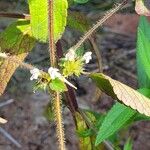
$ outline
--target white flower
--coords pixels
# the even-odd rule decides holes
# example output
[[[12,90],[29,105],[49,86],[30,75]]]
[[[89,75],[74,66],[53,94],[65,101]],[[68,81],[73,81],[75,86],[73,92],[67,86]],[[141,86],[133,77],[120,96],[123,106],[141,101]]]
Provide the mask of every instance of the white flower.
[[[65,60],[73,61],[76,57],[76,54],[74,50],[72,49],[68,50],[70,51],[65,55]]]
[[[91,54],[92,56],[92,52],[86,52],[83,56],[83,60],[85,60],[86,64],[89,63],[89,62],[92,58]]]
[[[66,77],[64,77],[59,73],[59,69],[51,67],[48,69],[48,73],[49,73],[51,78],[53,79],[58,78],[62,81],[69,85],[70,86],[76,89],[78,89],[76,87],[67,80],[64,78]]]
[[[61,78],[61,74],[59,73],[59,69],[51,67],[48,69],[48,73],[49,73],[51,78],[53,79],[57,78]]]
[[[29,78],[31,79],[29,80],[38,79],[39,75],[41,74],[39,69],[35,68],[31,70],[30,69],[30,73],[33,75]]]

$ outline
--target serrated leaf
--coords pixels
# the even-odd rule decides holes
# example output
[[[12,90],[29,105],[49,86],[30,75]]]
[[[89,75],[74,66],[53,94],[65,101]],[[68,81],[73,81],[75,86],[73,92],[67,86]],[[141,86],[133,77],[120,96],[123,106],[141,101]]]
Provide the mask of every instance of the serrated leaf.
[[[40,0],[28,0],[29,4],[29,6],[31,17],[31,23],[33,36],[37,39],[43,42],[46,42],[48,38],[48,1],[46,0],[38,1]],[[61,38],[61,36],[65,29],[66,24],[67,12],[68,5],[67,0],[55,0],[54,3],[54,8],[53,12],[54,16],[54,35],[55,41],[56,41]]]
[[[133,117],[135,121],[144,120],[149,120],[149,117],[140,114],[135,111],[129,107],[126,106],[119,103],[116,103],[111,109],[106,116],[104,122],[103,122],[101,127],[100,127],[96,142],[100,142],[104,140],[109,138],[110,136],[115,134],[117,132],[123,127],[127,125],[133,123]],[[139,89],[138,91],[148,97],[150,96],[149,94],[150,90],[148,89]],[[108,125],[112,124],[111,125],[111,126]],[[114,115],[115,113],[115,117]]]
[[[144,115],[138,113],[132,109],[131,108],[119,103],[116,103],[107,114],[104,121],[103,122],[101,126],[99,126],[99,132],[97,136],[97,140],[96,142],[98,143],[109,138],[109,137],[113,135],[117,132],[123,127],[130,124],[135,121],[144,120],[149,120],[150,118]],[[150,93],[149,95],[150,89],[138,89],[138,91],[147,97],[150,97]],[[111,124],[111,126],[108,125]],[[115,117],[114,115],[115,113]]]
[[[135,10],[137,13],[137,14],[141,15],[150,16],[150,9],[149,0],[136,0],[135,9]]]
[[[150,88],[150,48],[149,50],[150,44],[150,25],[147,19],[145,18],[147,17],[140,17],[140,20],[138,28],[137,49],[137,66],[138,76],[138,80],[140,88]]]
[[[30,23],[29,25],[29,21],[20,20],[10,25],[5,31],[0,34],[0,52],[7,53],[11,54],[10,58],[14,59],[14,58],[20,61],[23,61],[24,59],[31,50],[33,47],[35,43],[35,39],[32,37]],[[1,58],[0,63],[0,95],[3,94],[4,91],[11,77],[16,69],[19,65],[13,62],[11,59],[7,60],[2,60]]]
[[[88,21],[87,20],[85,15],[78,12],[69,12],[69,15],[67,19],[67,25],[72,28],[81,32],[86,32],[89,28],[90,26]]]
[[[76,3],[83,4],[88,2],[90,0],[74,0]]]
[[[57,78],[53,80],[52,80],[49,85],[51,89],[58,92],[62,92],[67,91],[67,88],[64,82],[63,82]]]
[[[139,112],[148,116],[150,116],[150,102],[149,98],[146,97],[130,87],[124,84],[109,77],[101,73],[94,73],[96,74],[91,74],[90,76],[92,79],[100,89],[108,95],[112,97],[112,98],[122,102],[126,105],[131,107],[133,109],[137,110]]]
[[[131,118],[132,116],[133,118],[136,113],[136,112],[130,108],[127,107],[122,104],[118,103],[116,104],[112,107],[112,108],[107,114],[99,130],[98,135],[97,135],[95,144],[97,145],[99,144],[103,141],[108,138],[124,126]]]

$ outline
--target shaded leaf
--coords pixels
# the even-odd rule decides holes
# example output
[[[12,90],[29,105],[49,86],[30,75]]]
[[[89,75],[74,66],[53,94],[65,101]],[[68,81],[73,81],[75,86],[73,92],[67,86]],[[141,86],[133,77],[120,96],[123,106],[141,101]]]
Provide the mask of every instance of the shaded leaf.
[[[150,25],[147,19],[145,18],[147,17],[140,17],[140,21],[139,23],[138,30],[137,47],[137,65],[138,77],[139,87],[142,88],[150,88],[150,48],[149,50],[150,44]]]
[[[46,0],[38,1],[40,0],[28,0],[29,4],[29,6],[31,17],[31,23],[33,36],[37,39],[43,42],[46,42],[48,38],[48,1]],[[55,0],[54,3],[54,8],[53,12],[54,16],[54,36],[56,42],[61,36],[65,29],[66,23],[67,11],[68,5],[67,0]]]
[[[89,28],[90,26],[88,21],[87,20],[85,15],[78,12],[69,12],[69,15],[67,19],[67,25],[72,28],[81,32],[86,32]]]
[[[148,116],[150,116],[150,100],[146,97],[133,89],[130,87],[124,84],[109,77],[101,73],[94,73],[96,74],[91,74],[90,76],[95,83],[96,83],[98,87],[108,95],[112,97],[114,99],[118,100],[122,102],[126,105],[131,107],[133,109],[137,110],[139,112]]]
[[[26,21],[20,20],[10,25],[5,31],[0,34],[0,48],[1,46],[0,52],[7,53],[11,54],[10,58],[14,59],[14,58],[20,61],[23,61],[24,59],[32,48],[33,48],[35,41],[32,37],[31,32],[31,28],[29,22],[30,21]],[[7,60],[0,59],[0,95],[3,94],[4,91],[11,77],[16,69],[19,65],[13,62],[11,59]]]
[[[74,0],[76,3],[83,4],[88,2],[90,0]]]
[[[82,46],[76,50],[76,55],[79,57],[83,57],[84,53],[84,46]]]

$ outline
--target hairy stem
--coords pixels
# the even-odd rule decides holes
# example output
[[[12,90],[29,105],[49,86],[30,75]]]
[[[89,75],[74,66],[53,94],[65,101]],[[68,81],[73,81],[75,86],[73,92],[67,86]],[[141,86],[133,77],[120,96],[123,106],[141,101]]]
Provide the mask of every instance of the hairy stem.
[[[64,131],[64,127],[62,121],[63,121],[62,119],[61,100],[60,93],[56,92],[53,94],[55,94],[54,96],[55,98],[53,102],[54,109],[55,113],[55,119],[56,123],[57,137],[59,142],[59,146],[60,150],[65,150],[65,144]]]
[[[48,12],[49,20],[48,18],[49,22],[48,20],[49,26],[48,24],[49,38],[49,46],[50,60],[51,66],[55,67],[56,63],[56,51],[55,47],[54,34],[54,22],[53,7],[53,2],[54,4],[53,0],[48,0],[48,4],[49,8],[48,7]]]
[[[56,92],[54,92],[54,102],[53,102],[55,117],[56,115],[55,119],[56,125],[57,131],[56,129],[58,141],[59,142],[59,146],[60,150],[65,150],[65,140],[63,124],[62,118],[61,103],[60,93]],[[48,21],[49,25],[48,23],[49,39],[49,46],[50,62],[52,67],[56,67],[57,65],[56,51],[55,47],[54,34],[54,17],[53,10],[54,12],[53,8],[54,2],[53,0],[48,0],[48,18],[49,16],[48,20],[50,21]]]
[[[85,33],[83,37],[81,37],[81,39],[77,42],[78,43],[74,45],[71,49],[73,49],[75,51],[90,37],[102,24],[114,14],[125,5],[128,1],[129,0],[124,0],[124,1],[116,6],[105,14],[103,18],[98,20],[96,24],[94,25],[93,26],[89,31]]]

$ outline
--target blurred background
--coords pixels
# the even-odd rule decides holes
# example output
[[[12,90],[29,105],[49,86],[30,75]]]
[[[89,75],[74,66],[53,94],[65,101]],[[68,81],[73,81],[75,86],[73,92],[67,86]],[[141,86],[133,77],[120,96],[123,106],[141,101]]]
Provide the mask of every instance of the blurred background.
[[[55,126],[53,122],[49,122],[44,115],[44,112],[51,97],[47,93],[41,92],[33,93],[33,82],[30,81],[30,75],[29,71],[18,68],[16,71],[10,81],[4,94],[0,99],[0,111],[1,116],[8,120],[8,124],[1,125],[0,130],[0,150],[15,150],[19,149],[26,150],[53,150],[57,149],[56,144],[57,142],[55,134]],[[135,14],[133,2],[129,2],[125,7],[106,22],[104,24],[97,32],[94,36],[94,41],[102,56],[103,67],[104,73],[136,89],[137,87],[136,64],[135,57],[136,59],[136,32],[139,16]],[[81,76],[80,78],[75,80],[74,83],[78,86],[78,90],[76,92],[77,99],[80,107],[95,110],[98,112],[105,112],[110,109],[114,102],[111,98],[103,94],[97,101],[93,101],[95,87],[87,77]],[[68,12],[77,12],[82,13],[83,17],[85,17],[91,25],[102,16],[118,2],[117,0],[91,0],[86,4],[80,5],[75,3],[69,8]],[[129,132],[123,132],[120,138],[120,146],[121,148],[126,140],[124,137],[132,136],[134,142],[134,150],[146,150],[150,149],[150,123],[146,122],[135,123],[129,130]],[[49,66],[48,44],[36,43],[36,45],[25,61],[34,65],[40,68],[48,69]],[[66,135],[66,142],[68,149],[77,150],[78,148],[78,141],[75,134],[73,121],[69,111],[64,107],[64,123]],[[27,0],[0,0],[0,12],[21,13],[28,13],[28,7]],[[61,40],[64,51],[65,50],[77,42],[82,33],[66,26],[66,30]],[[12,22],[16,19],[5,18],[0,17],[0,33]],[[98,69],[95,55],[92,60],[85,68],[88,71],[92,71],[96,72]],[[91,50],[91,47],[87,41],[85,44],[85,50],[87,51]],[[16,144],[5,135],[8,133],[16,140]],[[4,106],[1,104],[13,98],[13,102]]]

